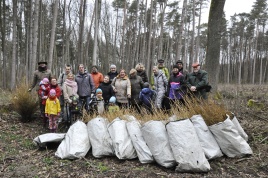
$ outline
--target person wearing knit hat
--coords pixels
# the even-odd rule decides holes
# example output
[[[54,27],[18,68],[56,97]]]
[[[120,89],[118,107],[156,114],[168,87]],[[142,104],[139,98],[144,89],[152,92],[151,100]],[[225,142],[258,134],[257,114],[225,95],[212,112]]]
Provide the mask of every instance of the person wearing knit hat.
[[[49,97],[46,102],[45,111],[46,118],[47,116],[49,120],[49,128],[52,133],[53,133],[57,132],[57,128],[58,126],[57,122],[61,112],[61,108],[59,99],[56,96],[56,91],[53,89],[51,89],[49,93]]]
[[[180,69],[178,65],[173,65],[172,73],[168,82],[167,91],[168,97],[170,101],[169,103],[175,105],[176,101],[178,101],[182,104],[184,104],[183,96],[186,91],[187,87],[186,89],[185,76],[178,70]],[[170,108],[170,107],[171,106],[167,107]]]
[[[47,98],[48,98],[50,87],[49,79],[47,78],[45,78],[40,82],[39,87],[38,94],[41,101],[40,109],[41,113],[41,118],[43,119],[43,123],[45,127],[47,119],[45,116],[45,107]]]
[[[110,66],[110,70],[107,74],[109,77],[109,84],[111,84],[113,80],[118,74],[117,70],[116,69],[116,65],[112,64]]]
[[[139,63],[138,63],[135,68],[137,72],[137,75],[141,77],[143,81],[144,82],[148,82],[148,77],[146,72],[145,67],[143,64]]]
[[[201,70],[200,68],[200,64],[198,62],[194,62],[192,65],[193,69],[193,72],[188,75],[188,77],[187,84],[190,90],[195,97],[207,100],[207,93],[206,88],[208,85],[208,74],[205,70]]]
[[[180,60],[179,59],[176,63],[176,64],[179,68],[179,72],[183,74],[186,78],[187,80],[187,76],[189,72],[185,69],[183,67],[183,62]]]
[[[111,113],[112,113],[116,112],[120,110],[119,106],[116,104],[116,97],[112,96],[109,100],[108,112]]]

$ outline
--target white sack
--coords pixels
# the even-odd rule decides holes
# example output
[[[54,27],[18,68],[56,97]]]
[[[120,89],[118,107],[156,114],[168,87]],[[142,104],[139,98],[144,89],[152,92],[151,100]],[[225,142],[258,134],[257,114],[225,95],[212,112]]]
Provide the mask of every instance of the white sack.
[[[141,163],[150,163],[154,161],[152,154],[147,145],[142,135],[141,128],[141,126],[139,122],[137,121],[131,121],[126,123],[127,129],[133,144],[135,149],[136,149],[137,154],[139,159]]]
[[[108,131],[110,135],[112,140],[113,146],[116,156],[120,159],[133,159],[137,157],[137,154],[134,148],[129,135],[127,131],[126,125],[126,121],[118,118],[115,118],[108,126]]]
[[[227,155],[229,157],[241,157],[247,155],[251,155],[252,151],[250,147],[246,141],[240,136],[233,123],[228,117],[224,122],[220,122],[220,123],[209,126],[210,131],[213,133],[214,137],[218,143],[223,153]]]
[[[236,128],[241,137],[247,141],[248,141],[248,135],[246,134],[244,130],[241,126],[236,116],[234,115],[233,119],[232,120],[232,121]]]
[[[142,133],[144,138],[156,162],[162,166],[168,168],[172,167],[176,165],[176,162],[173,156],[171,148],[169,142],[167,132],[165,128],[165,125],[160,121],[147,121],[141,128]]]
[[[202,147],[206,157],[209,159],[212,159],[217,158],[223,156],[223,155],[217,142],[212,134],[209,129],[201,115],[194,115],[190,118],[192,122],[200,142],[201,146]]]
[[[86,124],[79,120],[76,122],[71,126],[66,134],[65,138],[61,143],[58,148],[55,154],[58,157],[62,159],[71,159],[80,158],[85,156],[89,150],[91,146],[89,140],[88,134],[87,132],[87,128]]]
[[[99,158],[105,156],[115,155],[114,154],[112,144],[112,140],[108,132],[107,125],[108,125],[108,121],[100,116],[89,121],[87,125],[88,134],[89,136],[90,142],[92,146],[92,153],[94,157]]]
[[[60,142],[64,139],[65,135],[64,133],[48,133],[40,135],[35,138],[34,137],[34,141],[33,139],[34,143],[40,147],[46,147],[47,143],[54,142]]]
[[[169,122],[166,126],[169,139],[170,145],[172,149],[174,157],[178,165],[176,168],[176,172],[208,172],[210,169],[210,165],[207,160],[204,153],[199,141],[193,125],[189,119],[185,119],[185,120],[176,121],[172,122]]]

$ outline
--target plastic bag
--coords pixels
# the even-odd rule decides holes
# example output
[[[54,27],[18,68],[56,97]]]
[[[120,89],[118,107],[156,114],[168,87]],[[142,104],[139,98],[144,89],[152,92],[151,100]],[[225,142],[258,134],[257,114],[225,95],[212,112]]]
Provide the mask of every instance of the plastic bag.
[[[175,159],[178,164],[176,168],[176,172],[207,172],[210,170],[210,166],[206,158],[202,148],[199,141],[193,125],[189,119],[184,119],[186,120],[182,120],[171,122],[169,122],[166,126],[169,140],[173,153]]]

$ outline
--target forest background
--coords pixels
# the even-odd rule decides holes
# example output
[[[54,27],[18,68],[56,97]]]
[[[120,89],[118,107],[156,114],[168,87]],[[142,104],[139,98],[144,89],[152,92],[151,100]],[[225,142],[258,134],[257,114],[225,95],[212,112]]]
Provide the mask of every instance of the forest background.
[[[232,84],[266,84],[268,76],[267,72],[268,62],[267,58],[268,32],[266,27],[267,19],[267,0],[255,0],[250,13],[241,13],[232,15],[230,19],[226,19],[224,13],[219,18],[221,26],[211,30],[218,33],[219,37],[208,41],[208,23],[202,23],[202,12],[210,7],[210,14],[213,6],[213,0],[210,5],[208,0],[183,0],[179,1],[171,0],[99,0],[95,1],[85,0],[3,0],[0,4],[1,51],[0,56],[2,72],[0,74],[0,88],[13,90],[23,76],[27,83],[31,82],[34,70],[36,70],[38,61],[46,61],[53,74],[57,76],[63,71],[65,64],[70,64],[75,74],[80,63],[85,64],[89,70],[91,65],[99,65],[99,71],[105,74],[109,71],[110,64],[116,64],[118,69],[123,68],[128,71],[140,62],[146,65],[146,73],[150,76],[152,66],[157,64],[157,59],[165,59],[165,64],[169,69],[178,60],[183,60],[185,69],[191,70],[191,65],[194,61],[198,61],[202,64],[202,68],[209,72],[209,78],[215,86],[219,83]],[[212,59],[208,54],[208,47],[215,44],[220,41],[219,57]],[[225,0],[221,0],[223,9]]]

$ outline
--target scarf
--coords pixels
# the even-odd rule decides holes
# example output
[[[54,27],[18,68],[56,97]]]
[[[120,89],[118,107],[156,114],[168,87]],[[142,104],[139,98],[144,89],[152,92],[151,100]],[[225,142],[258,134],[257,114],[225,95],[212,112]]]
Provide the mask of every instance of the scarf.
[[[70,80],[67,78],[64,83],[68,86],[72,88],[73,95],[76,94],[78,89],[77,84],[75,81],[71,80]]]

